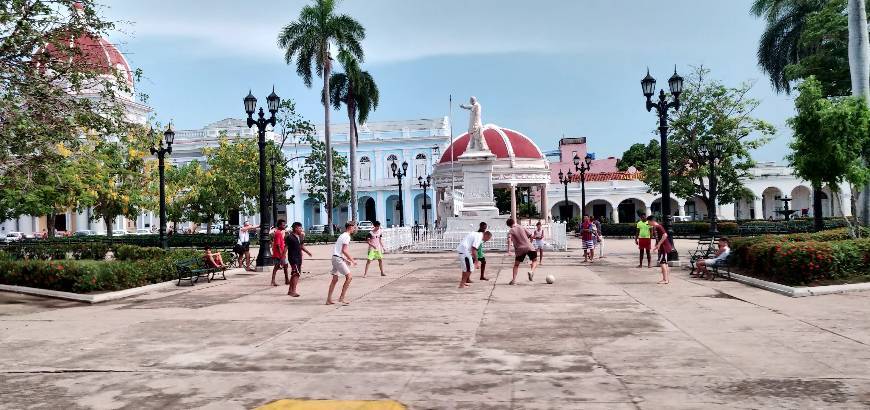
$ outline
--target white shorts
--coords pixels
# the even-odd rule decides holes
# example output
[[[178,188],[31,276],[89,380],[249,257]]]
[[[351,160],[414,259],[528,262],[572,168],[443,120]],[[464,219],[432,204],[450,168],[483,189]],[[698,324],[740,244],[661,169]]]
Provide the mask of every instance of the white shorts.
[[[704,259],[703,261],[705,266],[708,267],[712,267],[718,263],[719,265],[724,264],[724,261],[718,261],[715,259]]]
[[[344,259],[338,256],[332,256],[332,269],[331,274],[337,276],[346,276],[350,274],[350,269]]]
[[[543,250],[544,244],[544,243],[543,239],[537,239],[533,240],[533,245],[536,250]]]
[[[473,259],[471,255],[459,253],[458,255],[462,273],[463,272],[473,272],[475,268]]]

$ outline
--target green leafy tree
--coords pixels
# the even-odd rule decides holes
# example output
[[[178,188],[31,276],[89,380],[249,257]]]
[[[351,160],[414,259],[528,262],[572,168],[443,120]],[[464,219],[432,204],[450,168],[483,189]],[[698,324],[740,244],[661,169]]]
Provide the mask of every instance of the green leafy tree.
[[[65,151],[76,151],[84,133],[92,131],[100,135],[112,135],[124,126],[123,105],[119,97],[121,93],[129,92],[130,88],[122,73],[117,72],[107,75],[79,56],[83,50],[70,46],[70,40],[88,36],[99,37],[114,29],[114,24],[100,16],[93,0],[11,0],[0,3],[0,90],[0,185],[3,197],[0,201],[0,216],[4,219],[28,213],[44,212],[46,208],[34,209],[32,193],[40,191],[46,201],[52,202],[49,183],[64,185],[65,176],[54,166],[65,160]],[[79,98],[85,92],[96,94],[100,98]]]
[[[651,139],[648,144],[636,143],[632,145],[623,153],[621,158],[617,162],[617,168],[621,171],[627,171],[629,167],[634,167],[639,171],[644,171],[648,162],[658,158],[661,151],[659,142],[655,139]]]
[[[681,96],[681,108],[671,116],[670,131],[668,141],[672,191],[675,195],[685,198],[700,197],[711,211],[714,204],[726,204],[751,195],[740,180],[750,177],[749,170],[754,164],[749,151],[766,143],[776,130],[767,122],[753,117],[753,113],[761,102],[748,97],[752,85],[745,83],[736,88],[728,87],[707,77],[709,70],[698,67],[687,80],[685,89]],[[647,163],[643,177],[652,191],[660,192],[661,186],[659,158],[651,158]],[[715,167],[717,178],[712,181],[709,177],[711,167]]]
[[[790,146],[793,151],[786,157],[798,176],[811,182],[815,190],[820,191],[823,185],[827,185],[838,199],[840,186],[844,182],[855,186],[863,186],[868,180],[868,170],[862,158],[866,154],[870,137],[870,109],[861,97],[826,98],[822,90],[822,84],[812,76],[798,86],[800,94],[795,101],[797,115],[788,121],[794,132],[794,138]],[[821,202],[821,196],[814,195],[815,202]],[[856,208],[853,196],[852,209]]]
[[[84,191],[79,201],[79,208],[93,207],[93,219],[103,219],[107,230],[107,235],[111,237],[115,218],[122,216],[136,218],[149,203],[147,191],[150,183],[144,165],[148,147],[150,143],[148,133],[143,127],[134,125],[129,127],[126,133],[118,137],[107,138],[93,133],[87,138],[88,142],[87,153],[76,163],[77,171],[82,177],[85,185],[89,188]]]
[[[341,50],[338,58],[344,67],[345,73],[334,73],[330,81],[330,91],[332,104],[335,109],[340,109],[342,103],[346,106],[350,128],[349,160],[350,164],[350,207],[353,218],[357,218],[357,202],[356,188],[357,184],[356,167],[356,150],[358,143],[358,130],[357,123],[364,123],[367,119],[370,112],[377,108],[379,101],[379,91],[373,78],[369,72],[361,70],[359,63],[353,55],[345,50]]]
[[[799,81],[813,75],[821,85],[823,94],[827,96],[842,96],[850,94],[851,85],[850,80],[848,57],[848,18],[845,12],[847,0],[829,0],[822,8],[807,15],[803,30],[800,37],[799,46],[801,53],[801,58],[785,67],[785,78],[790,82]]]
[[[311,150],[309,156],[305,158],[303,165],[303,180],[307,186],[308,196],[318,203],[325,203],[326,199],[327,174],[326,169],[326,144],[309,134],[303,138],[303,143],[310,144]],[[335,187],[335,206],[331,209],[336,209],[341,204],[345,204],[350,200],[349,183],[349,177],[347,173],[347,161],[345,157],[340,155],[333,149],[334,160],[333,165],[332,182]]]
[[[218,147],[206,149],[206,167],[196,167],[190,170],[193,179],[188,196],[191,203],[185,214],[190,221],[197,223],[206,223],[210,225],[234,210],[240,210],[247,214],[253,214],[259,211],[259,151],[256,140],[248,138],[229,140],[224,134],[219,140]],[[287,192],[289,188],[289,179],[295,175],[295,170],[291,168],[283,161],[277,161],[274,178],[277,192]],[[278,144],[271,142],[266,145],[266,158],[282,158]],[[292,203],[292,199],[284,195],[276,195],[279,204]],[[271,167],[267,165],[266,173],[267,187],[271,187],[272,179]]]
[[[314,5],[303,6],[298,19],[283,27],[278,36],[278,46],[285,50],[285,60],[288,65],[296,59],[296,71],[307,87],[312,87],[312,66],[317,69],[317,74],[323,79],[322,98],[324,109],[324,127],[325,145],[330,148],[325,154],[326,177],[325,184],[327,209],[333,208],[333,174],[334,169],[330,131],[330,106],[329,83],[332,61],[330,48],[333,43],[340,49],[346,50],[358,60],[362,62],[364,54],[361,43],[365,36],[365,28],[349,15],[335,14],[336,0],[314,0]],[[333,234],[332,212],[328,216],[328,233]]]
[[[813,13],[821,10],[828,0],[755,0],[749,11],[757,17],[762,18],[766,21],[766,27],[760,39],[757,54],[759,67],[767,74],[774,89],[778,92],[790,93],[792,79],[786,75],[786,69],[789,65],[798,63],[808,52],[801,44],[801,37],[806,26],[808,17]]]

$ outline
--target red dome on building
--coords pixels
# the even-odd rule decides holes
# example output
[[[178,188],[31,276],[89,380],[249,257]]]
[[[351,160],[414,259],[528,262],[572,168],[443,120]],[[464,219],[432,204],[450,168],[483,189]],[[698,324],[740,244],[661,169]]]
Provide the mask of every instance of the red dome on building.
[[[71,35],[61,41],[54,42],[46,45],[40,53],[56,59],[65,59],[85,69],[99,74],[112,75],[116,72],[125,78],[131,88],[134,83],[132,71],[126,59],[114,45],[105,39],[95,34],[86,33],[75,36]],[[83,5],[77,2],[73,4],[74,13],[82,13]]]
[[[517,131],[490,124],[484,126],[483,135],[490,150],[498,159],[534,159],[539,160],[544,159],[544,156],[536,144],[528,137]],[[446,149],[439,162],[440,163],[449,163],[451,159],[456,160],[465,152],[470,140],[470,135],[466,132],[461,135]]]

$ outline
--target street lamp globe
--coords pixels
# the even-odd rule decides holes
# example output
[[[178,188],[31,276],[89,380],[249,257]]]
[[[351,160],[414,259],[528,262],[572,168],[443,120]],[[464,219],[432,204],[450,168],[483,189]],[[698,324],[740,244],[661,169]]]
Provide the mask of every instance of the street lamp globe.
[[[421,186],[423,183],[423,178],[422,176],[418,176],[418,182]]]
[[[395,161],[392,161],[391,165],[390,166],[393,176],[395,176],[398,168],[397,163],[396,165]]]
[[[717,141],[715,144],[715,148],[717,153],[721,155],[724,149],[724,145],[721,141]]]
[[[408,161],[403,161],[402,166],[403,173],[406,173],[409,166],[410,165],[406,162]]]
[[[679,76],[676,71],[676,66],[674,73],[668,81],[669,86],[671,94],[677,99],[683,90],[684,81],[683,77]]]
[[[267,96],[267,101],[268,109],[270,113],[275,114],[278,110],[280,102],[280,97],[276,94],[273,85],[273,90],[269,96]]]
[[[252,93],[250,89],[248,95],[244,99],[244,103],[245,111],[249,117],[253,115],[256,109],[257,100]]]
[[[166,130],[163,135],[164,135],[164,139],[166,143],[170,148],[173,143],[175,137],[175,133],[172,126],[171,122],[170,122]]]
[[[573,163],[575,166],[575,168],[579,166],[581,160],[577,154],[575,154],[573,158]]]
[[[572,181],[574,173],[573,172],[569,170],[567,173],[567,181]]]
[[[592,159],[592,155],[587,153],[584,160],[585,161],[587,170],[588,170],[591,165]]]
[[[642,79],[641,83],[644,96],[649,99],[653,96],[655,91],[656,81],[650,74],[648,69],[646,76]]]
[[[559,181],[562,182],[563,182],[564,178],[564,174],[563,171],[560,170],[558,174]]]

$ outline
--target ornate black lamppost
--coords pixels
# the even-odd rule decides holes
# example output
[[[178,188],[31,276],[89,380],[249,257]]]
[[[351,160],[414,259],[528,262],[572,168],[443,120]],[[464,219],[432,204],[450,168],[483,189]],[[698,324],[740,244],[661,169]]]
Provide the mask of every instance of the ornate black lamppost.
[[[585,216],[585,208],[586,204],[585,195],[585,174],[591,167],[592,156],[589,154],[587,154],[582,162],[580,158],[575,154],[573,161],[575,166],[575,170],[579,172],[581,184],[581,216]]]
[[[558,175],[559,181],[564,187],[564,198],[565,205],[563,205],[561,214],[565,222],[569,221],[573,217],[571,208],[568,201],[568,185],[571,181],[574,175],[572,171],[568,170],[567,176],[560,170]]]
[[[653,102],[652,97],[655,91],[656,81],[648,72],[641,82],[643,93],[646,98],[646,109],[650,111],[655,108],[659,117],[659,125],[661,152],[660,161],[662,189],[662,205],[663,223],[669,237],[673,238],[673,233],[671,219],[671,202],[668,157],[667,133],[669,128],[668,123],[668,109],[678,110],[680,105],[679,97],[683,89],[683,78],[676,73],[676,66],[674,73],[668,82],[673,101],[669,102],[663,89],[659,92],[658,102]],[[668,260],[677,260],[679,256],[675,248]]]
[[[270,220],[266,182],[266,159],[265,148],[266,144],[265,137],[267,126],[276,126],[276,115],[281,99],[274,93],[274,86],[272,92],[267,98],[268,108],[271,117],[266,120],[262,106],[259,110],[258,119],[254,120],[253,115],[256,109],[257,100],[250,91],[244,99],[244,104],[247,115],[247,124],[249,128],[256,125],[258,130],[259,170],[259,207],[260,215],[259,250],[255,265],[262,269],[272,264],[270,252],[269,227]]]
[[[428,213],[431,206],[428,203],[428,198],[427,191],[431,184],[431,176],[427,176],[424,181],[423,176],[418,176],[418,183],[420,187],[424,190],[423,203],[422,207],[424,215],[424,226],[427,231],[428,229]]]
[[[716,237],[719,235],[717,227],[717,199],[718,181],[716,175],[716,161],[722,154],[723,144],[718,141],[712,144],[705,143],[700,146],[699,150],[702,157],[706,157],[709,162],[710,171],[709,180],[709,195],[712,209],[708,209],[708,213],[710,218],[710,235]]]
[[[163,138],[159,140],[157,147],[151,147],[150,151],[152,155],[157,155],[158,159],[159,179],[159,217],[160,221],[159,230],[159,237],[161,246],[164,250],[168,249],[168,245],[166,235],[166,209],[165,186],[165,180],[164,173],[165,167],[164,160],[166,155],[172,153],[172,145],[174,141],[175,134],[170,123],[166,130],[163,134]],[[154,131],[152,127],[149,134],[153,135]],[[166,147],[162,144],[166,141]]]
[[[403,199],[402,184],[402,180],[407,174],[408,164],[405,160],[401,166],[401,171],[395,161],[392,161],[391,168],[393,176],[397,178],[398,182],[398,189],[399,197],[397,205],[399,212],[399,226],[402,227],[404,226],[404,214]]]

